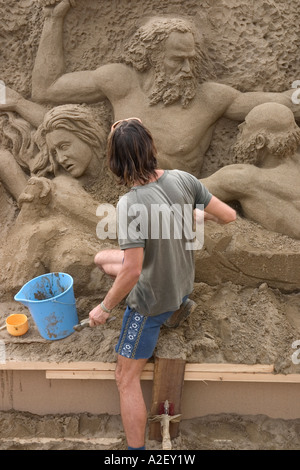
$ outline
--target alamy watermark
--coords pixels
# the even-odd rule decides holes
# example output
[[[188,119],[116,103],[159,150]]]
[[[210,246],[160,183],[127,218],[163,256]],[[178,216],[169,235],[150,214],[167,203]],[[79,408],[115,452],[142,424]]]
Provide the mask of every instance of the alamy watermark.
[[[295,340],[292,344],[292,348],[297,350],[291,355],[291,359],[293,363],[293,364],[298,365],[300,364],[300,340]],[[300,97],[299,99],[300,93],[300,80],[295,80],[292,84],[292,88],[293,88],[297,89],[293,93],[291,97],[292,102],[295,104],[300,104]]]
[[[203,204],[196,205],[195,210],[191,203],[182,205],[178,204],[151,204],[148,206],[138,203],[128,206],[126,197],[120,199],[117,210],[112,204],[100,204],[97,209],[96,215],[101,218],[96,229],[97,237],[102,240],[107,239],[114,239],[135,241],[139,240],[154,239],[162,239],[185,240],[185,250],[197,250],[202,248],[204,240],[204,208]]]
[[[0,364],[5,364],[6,362],[6,351],[5,342],[2,340],[0,340]]]
[[[293,363],[293,364],[297,365],[300,364],[300,349],[298,349],[292,354],[291,358]],[[300,348],[300,340],[297,340],[292,343],[292,348],[295,349],[299,347]]]
[[[6,86],[4,81],[0,80],[0,104],[6,104]]]
[[[298,98],[300,94],[300,88],[297,87],[300,87],[300,80],[295,80],[292,84],[292,88],[295,88],[296,90],[297,91],[293,92],[291,99],[294,104],[300,104],[300,98]]]

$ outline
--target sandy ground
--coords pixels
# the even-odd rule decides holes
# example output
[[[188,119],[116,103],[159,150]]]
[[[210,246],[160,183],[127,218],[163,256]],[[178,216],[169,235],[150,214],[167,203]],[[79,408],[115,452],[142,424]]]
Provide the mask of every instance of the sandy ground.
[[[263,284],[256,289],[234,285],[229,282],[219,286],[210,286],[204,283],[196,283],[192,297],[197,303],[197,308],[181,327],[174,329],[162,328],[156,350],[159,357],[180,357],[191,363],[199,363],[203,362],[214,363],[274,364],[276,373],[299,373],[300,366],[292,362],[292,355],[295,351],[292,347],[293,342],[299,339],[298,321],[300,301],[300,293],[284,294]],[[10,336],[6,330],[0,331],[0,340],[5,343],[7,360],[50,361],[64,362],[77,361],[90,361],[115,362],[116,358],[114,347],[117,341],[121,325],[121,320],[124,306],[120,306],[115,312],[116,320],[108,324],[94,328],[86,328],[79,333],[75,332],[62,340],[49,341],[42,338],[27,308],[16,302],[5,302],[0,305],[0,323],[4,325],[4,318],[11,313],[26,313],[29,318],[29,330],[25,335],[18,337]],[[86,318],[88,312],[97,302],[96,296],[88,298],[77,298],[77,308],[79,320]]]
[[[299,366],[292,363],[291,356],[294,351],[291,346],[293,342],[299,335],[295,323],[299,311],[300,294],[284,294],[263,284],[256,289],[234,285],[229,282],[219,286],[210,286],[204,283],[196,283],[193,297],[198,303],[197,309],[180,328],[172,330],[163,327],[156,350],[161,357],[183,357],[189,362],[222,362],[254,364],[274,364],[276,373],[299,373]],[[14,411],[0,412],[0,450],[96,450],[126,450],[125,437],[119,416],[81,414],[77,415],[51,415],[41,416]],[[172,449],[177,450],[300,450],[300,419],[291,420],[273,419],[266,416],[244,416],[232,414],[219,414],[181,421],[179,437],[172,441]],[[122,305],[116,313],[117,317],[114,322],[97,328],[87,328],[62,340],[50,341],[43,339],[26,308],[14,302],[1,303],[0,317],[4,318],[8,313],[21,312],[29,315],[29,331],[21,337],[10,337],[6,330],[0,332],[0,340],[6,344],[6,360],[51,361],[95,361],[114,362],[116,358],[114,349],[121,324]],[[77,298],[78,319],[85,319],[87,311],[95,304],[96,298]],[[147,450],[161,450],[161,443],[147,440]]]
[[[119,416],[78,414],[74,415],[51,415],[41,416],[11,411],[9,412],[0,412],[0,450],[126,450],[126,442]],[[172,441],[172,450],[300,450],[300,419],[294,420],[271,419],[264,415],[252,416],[241,416],[233,414],[222,414],[220,415],[211,415],[181,422],[179,436]],[[146,440],[147,450],[161,450],[161,442]]]

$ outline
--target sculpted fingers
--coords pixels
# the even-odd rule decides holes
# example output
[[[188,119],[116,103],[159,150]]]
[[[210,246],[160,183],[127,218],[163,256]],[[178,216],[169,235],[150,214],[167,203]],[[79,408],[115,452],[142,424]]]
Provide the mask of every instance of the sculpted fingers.
[[[45,16],[50,16],[54,18],[57,18],[64,17],[70,8],[76,6],[76,0],[39,0],[40,5],[43,7]]]

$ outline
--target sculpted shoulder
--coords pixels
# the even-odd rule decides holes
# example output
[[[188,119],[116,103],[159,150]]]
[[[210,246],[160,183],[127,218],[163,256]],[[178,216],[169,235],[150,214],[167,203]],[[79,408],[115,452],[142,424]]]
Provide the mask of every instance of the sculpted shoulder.
[[[232,164],[223,167],[211,175],[201,180],[201,181],[207,188],[212,193],[223,201],[228,201],[233,200],[236,198],[240,198],[249,197],[252,193],[254,186],[254,184],[257,180],[259,173],[259,169],[253,165],[247,164]]]
[[[230,86],[211,81],[207,81],[200,85],[200,92],[205,101],[210,104],[211,107],[218,116],[222,116],[235,99],[242,93],[235,89]]]
[[[110,100],[120,99],[128,95],[138,84],[137,74],[131,67],[124,64],[118,63],[113,63],[105,65],[99,67],[93,72],[95,81],[96,81],[108,98]]]

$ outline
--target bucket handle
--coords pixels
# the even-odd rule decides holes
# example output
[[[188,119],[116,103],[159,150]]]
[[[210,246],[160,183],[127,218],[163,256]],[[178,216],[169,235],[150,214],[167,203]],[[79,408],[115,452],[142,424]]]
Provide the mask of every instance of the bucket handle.
[[[56,300],[52,300],[52,299],[50,300],[54,303],[56,303],[64,305],[76,305],[76,302],[72,303],[68,303],[60,302]]]

